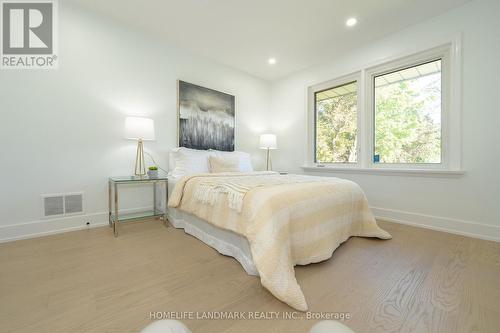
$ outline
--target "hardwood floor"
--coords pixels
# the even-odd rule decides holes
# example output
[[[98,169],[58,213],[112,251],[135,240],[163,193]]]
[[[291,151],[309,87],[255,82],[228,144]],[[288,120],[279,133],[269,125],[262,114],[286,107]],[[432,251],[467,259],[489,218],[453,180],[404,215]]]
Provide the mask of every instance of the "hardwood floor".
[[[120,228],[120,236],[116,239],[107,227],[14,242],[0,245],[0,332],[137,332],[152,321],[149,312],[260,311],[292,312],[291,308],[279,301],[260,285],[258,278],[246,275],[237,260],[220,255],[214,250],[180,230],[164,227],[159,220],[127,224]],[[332,259],[322,263],[296,268],[296,274],[312,312],[348,312],[352,318],[344,322],[357,332],[500,332],[500,244],[396,224],[380,222],[395,238],[389,241],[353,237],[336,250]],[[205,320],[183,320],[193,332],[306,332],[318,320]]]

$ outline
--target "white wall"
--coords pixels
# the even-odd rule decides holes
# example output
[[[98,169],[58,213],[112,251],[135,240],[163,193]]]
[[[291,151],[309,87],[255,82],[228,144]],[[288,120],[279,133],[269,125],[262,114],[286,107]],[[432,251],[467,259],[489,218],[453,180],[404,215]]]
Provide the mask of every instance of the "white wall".
[[[156,126],[156,142],[145,144],[145,150],[152,152],[161,166],[167,167],[167,151],[176,145],[177,112],[176,107],[176,80],[180,79],[230,93],[235,94],[237,119],[236,148],[254,153],[256,167],[262,166],[262,152],[257,149],[259,132],[265,130],[269,98],[269,84],[257,78],[178,49],[152,36],[145,35],[79,7],[59,1],[59,69],[47,71],[0,70],[0,140],[1,144],[0,163],[0,240],[22,237],[35,233],[48,233],[64,229],[82,227],[87,221],[94,225],[107,224],[107,178],[111,175],[126,175],[132,173],[135,154],[135,143],[123,139],[123,122],[126,115],[141,115],[154,118]],[[56,220],[41,219],[41,205],[40,194],[85,191],[86,216]],[[126,194],[123,208],[141,207],[149,204],[152,191],[144,189],[134,196]]]
[[[487,238],[500,240],[500,150],[497,146],[500,141],[500,107],[498,101],[498,92],[500,88],[500,22],[498,18],[500,4],[498,0],[478,0],[412,27],[339,58],[334,58],[330,63],[319,65],[281,80],[273,85],[271,108],[271,121],[278,136],[280,150],[273,152],[275,168],[299,172],[306,159],[306,87],[329,80],[355,71],[381,60],[402,54],[433,42],[452,37],[461,31],[463,38],[463,139],[462,160],[466,174],[458,178],[433,178],[356,174],[333,174],[357,181],[365,191],[378,216],[390,219]]]
[[[499,2],[494,0],[478,0],[338,58],[333,55],[330,63],[320,65],[271,84],[171,46],[167,43],[65,2],[60,2],[60,69],[52,71],[0,71],[0,140],[2,144],[0,156],[0,240],[83,227],[87,221],[95,225],[107,224],[107,176],[131,174],[135,155],[135,143],[122,139],[123,122],[126,115],[142,115],[152,117],[156,121],[157,141],[146,145],[146,150],[152,152],[162,166],[167,164],[167,151],[176,145],[176,80],[181,79],[234,94],[237,98],[237,148],[254,153],[256,168],[263,167],[262,152],[258,150],[258,135],[264,131],[271,130],[278,134],[279,150],[273,152],[274,169],[300,172],[306,157],[306,87],[346,74],[382,59],[400,54],[424,44],[463,32],[463,166],[467,174],[457,178],[432,178],[354,174],[337,174],[358,182],[365,190],[377,216],[488,238],[500,240],[500,150],[496,147],[500,141],[500,112],[497,100],[500,78],[498,62],[500,50]],[[86,196],[86,216],[48,221],[40,218],[40,194],[84,191]],[[135,195],[127,191],[123,208],[147,206],[152,193],[148,188]]]

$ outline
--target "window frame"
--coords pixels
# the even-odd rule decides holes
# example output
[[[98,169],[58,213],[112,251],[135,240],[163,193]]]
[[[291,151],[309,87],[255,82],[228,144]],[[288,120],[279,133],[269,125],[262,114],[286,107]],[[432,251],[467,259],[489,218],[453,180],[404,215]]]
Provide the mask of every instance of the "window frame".
[[[360,95],[358,90],[363,89],[361,78],[361,71],[346,75],[345,75],[335,79],[312,86],[308,88],[308,99],[309,103],[308,110],[313,111],[308,113],[308,123],[309,125],[308,132],[312,134],[308,136],[308,161],[311,161],[315,165],[330,165],[339,168],[352,168],[360,165],[361,153],[360,155],[361,142],[359,138],[362,113],[361,111],[363,105],[359,99]],[[317,119],[316,100],[316,93],[351,83],[356,82],[357,93],[356,114],[357,137],[356,150],[356,162],[346,162],[320,163],[316,161],[316,123]]]
[[[402,58],[376,66],[370,68],[366,70],[366,110],[369,113],[366,118],[370,135],[367,142],[369,151],[371,157],[367,166],[371,168],[408,169],[429,169],[446,170],[450,168],[449,154],[448,150],[449,144],[449,132],[448,128],[449,112],[450,66],[450,51],[448,47],[442,47],[423,52],[410,56]],[[373,158],[375,153],[375,137],[376,133],[375,124],[375,77],[413,67],[440,59],[441,61],[441,163],[375,163]]]
[[[309,171],[338,171],[381,174],[392,173],[410,175],[460,175],[464,173],[461,167],[461,151],[462,147],[461,128],[461,38],[459,34],[454,38],[445,42],[429,47],[422,51],[415,51],[363,67],[358,71],[332,80],[307,87],[308,101],[307,105],[308,123],[308,141],[307,158],[303,169]],[[407,163],[377,163],[373,162],[375,137],[375,91],[374,83],[375,77],[388,73],[415,66],[441,58],[441,78],[442,82],[441,101],[441,163],[419,163],[415,164]],[[315,95],[318,91],[348,83],[357,81],[358,95],[357,126],[357,163],[316,163],[316,116]]]
[[[360,156],[360,144],[359,135],[360,117],[361,115],[360,110],[362,106],[359,99],[360,83],[360,72],[349,75],[347,75],[337,79],[329,81],[315,87],[315,89],[311,91],[313,103],[313,148],[312,146],[313,154],[313,162],[317,164],[323,164],[334,165],[338,167],[344,166],[347,167],[359,164]],[[352,83],[356,83],[357,94],[356,107],[356,133],[357,137],[356,146],[356,162],[339,162],[325,163],[317,162],[317,111],[316,94],[325,91],[343,86]]]

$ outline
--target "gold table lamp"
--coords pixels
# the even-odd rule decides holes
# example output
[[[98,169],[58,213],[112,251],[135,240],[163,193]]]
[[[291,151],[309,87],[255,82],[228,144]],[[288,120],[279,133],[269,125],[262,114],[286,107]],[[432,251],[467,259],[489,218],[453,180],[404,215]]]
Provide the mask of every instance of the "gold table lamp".
[[[137,140],[138,142],[136,155],[135,166],[134,174],[141,177],[146,175],[146,170],[144,158],[144,154],[143,141],[150,141],[155,140],[154,122],[151,118],[137,117],[126,117],[125,122],[125,138],[128,139]]]

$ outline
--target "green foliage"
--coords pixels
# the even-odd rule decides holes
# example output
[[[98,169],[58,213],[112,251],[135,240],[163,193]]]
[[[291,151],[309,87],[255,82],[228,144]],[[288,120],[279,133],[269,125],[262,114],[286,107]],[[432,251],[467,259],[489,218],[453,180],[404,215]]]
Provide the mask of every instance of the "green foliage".
[[[438,79],[427,78],[418,82],[414,79],[377,87],[375,97],[375,154],[380,155],[380,163],[441,163],[441,132],[440,113],[441,83],[440,75]],[[353,93],[323,100],[316,103],[317,118],[316,123],[316,160],[320,163],[341,163],[356,162],[357,128],[357,94]]]
[[[441,126],[432,119],[429,112],[431,108],[430,104],[440,98],[440,80],[431,82],[426,86],[417,90],[406,81],[380,87],[376,89],[375,102],[376,106],[375,119],[375,154],[380,155],[380,163],[439,163],[441,159]]]
[[[148,169],[152,171],[158,170],[158,167],[156,166],[150,166]]]
[[[317,125],[316,132],[317,138],[316,157],[318,162],[327,163],[344,163],[356,161],[357,115],[357,95],[353,93],[317,102]]]

